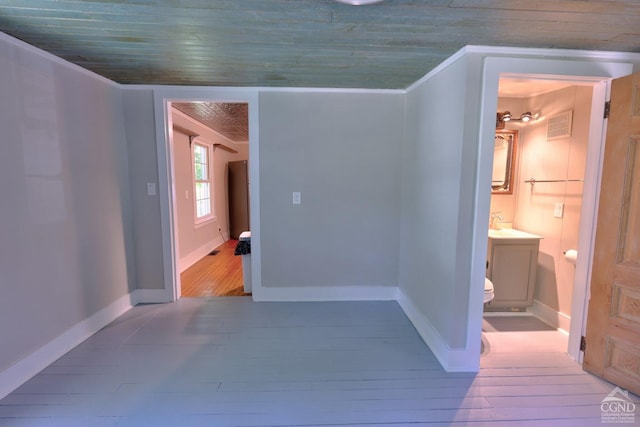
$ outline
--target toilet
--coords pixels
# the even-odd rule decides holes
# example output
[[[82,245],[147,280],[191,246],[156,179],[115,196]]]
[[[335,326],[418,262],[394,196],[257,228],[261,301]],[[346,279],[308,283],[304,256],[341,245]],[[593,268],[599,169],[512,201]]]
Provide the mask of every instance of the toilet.
[[[484,303],[487,303],[494,299],[494,287],[492,282],[487,278],[485,278],[484,291]]]

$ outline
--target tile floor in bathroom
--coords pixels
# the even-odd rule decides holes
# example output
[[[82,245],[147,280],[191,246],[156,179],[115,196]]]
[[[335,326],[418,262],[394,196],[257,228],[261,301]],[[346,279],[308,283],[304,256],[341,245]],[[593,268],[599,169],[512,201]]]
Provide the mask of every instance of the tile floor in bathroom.
[[[490,356],[489,359],[496,359],[514,357],[520,360],[535,359],[541,356],[558,355],[562,358],[570,359],[567,355],[568,336],[554,329],[534,316],[485,316],[483,320],[483,356]],[[481,359],[481,364],[486,365],[489,361]]]

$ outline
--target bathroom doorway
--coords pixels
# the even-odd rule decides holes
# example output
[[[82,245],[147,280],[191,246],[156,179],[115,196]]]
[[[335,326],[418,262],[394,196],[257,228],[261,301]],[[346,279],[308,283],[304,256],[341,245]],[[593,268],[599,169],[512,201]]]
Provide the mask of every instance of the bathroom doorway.
[[[487,277],[494,278],[494,300],[484,305],[483,330],[485,339],[506,339],[493,334],[505,333],[567,351],[578,360],[581,355],[577,346],[571,350],[583,330],[589,257],[594,220],[593,212],[597,190],[599,157],[602,141],[602,126],[592,126],[602,108],[606,82],[595,79],[500,74],[496,120],[497,132],[513,131],[516,136],[513,151],[513,180],[510,191],[491,191]],[[496,154],[502,141],[496,139]],[[528,235],[517,235],[521,231]]]

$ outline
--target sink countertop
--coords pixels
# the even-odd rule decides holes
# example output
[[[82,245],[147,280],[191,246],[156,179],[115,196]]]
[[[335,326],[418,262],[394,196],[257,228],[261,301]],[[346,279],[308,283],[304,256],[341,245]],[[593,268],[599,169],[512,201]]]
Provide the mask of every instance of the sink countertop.
[[[504,229],[489,229],[488,234],[489,238],[498,239],[543,239],[543,237],[541,236],[526,232],[515,229],[506,228]]]

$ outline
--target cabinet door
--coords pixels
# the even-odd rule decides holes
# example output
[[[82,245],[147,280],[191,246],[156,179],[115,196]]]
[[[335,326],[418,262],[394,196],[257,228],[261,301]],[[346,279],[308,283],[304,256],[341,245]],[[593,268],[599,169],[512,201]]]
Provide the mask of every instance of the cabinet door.
[[[491,280],[494,286],[495,297],[492,306],[499,307],[519,307],[532,305],[537,263],[537,245],[494,245],[491,256]]]

